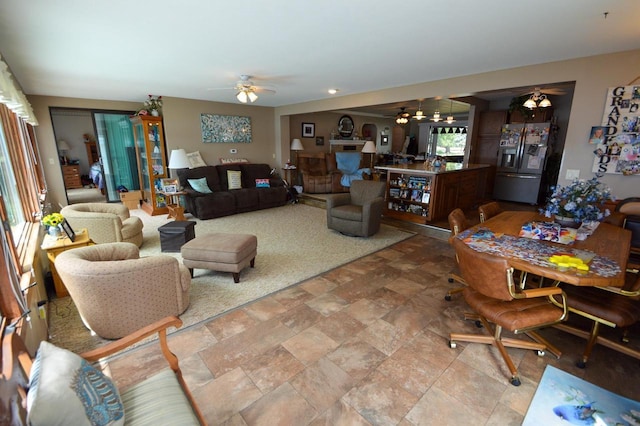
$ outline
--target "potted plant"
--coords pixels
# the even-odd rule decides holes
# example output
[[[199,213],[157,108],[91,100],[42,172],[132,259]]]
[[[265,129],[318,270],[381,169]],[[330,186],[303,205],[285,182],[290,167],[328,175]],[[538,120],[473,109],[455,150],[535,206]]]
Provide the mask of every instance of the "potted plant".
[[[553,216],[555,221],[563,226],[579,227],[582,222],[587,221],[601,221],[606,217],[610,215],[610,211],[604,207],[604,203],[612,199],[609,187],[599,181],[601,174],[598,174],[589,180],[581,179],[576,179],[566,186],[558,186],[552,187],[552,194],[550,195],[544,208],[539,212],[550,218]]]
[[[60,213],[51,213],[51,214],[44,216],[42,220],[42,224],[46,226],[47,232],[52,236],[56,237],[60,235],[60,230],[59,225],[63,222],[64,218]]]

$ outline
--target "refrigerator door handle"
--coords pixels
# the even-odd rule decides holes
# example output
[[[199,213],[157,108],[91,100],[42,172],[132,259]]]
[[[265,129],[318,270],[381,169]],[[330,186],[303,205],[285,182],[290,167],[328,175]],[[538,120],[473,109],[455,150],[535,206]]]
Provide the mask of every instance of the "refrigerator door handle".
[[[526,179],[536,179],[540,178],[540,175],[531,175],[513,174],[504,173],[500,176],[508,177]]]

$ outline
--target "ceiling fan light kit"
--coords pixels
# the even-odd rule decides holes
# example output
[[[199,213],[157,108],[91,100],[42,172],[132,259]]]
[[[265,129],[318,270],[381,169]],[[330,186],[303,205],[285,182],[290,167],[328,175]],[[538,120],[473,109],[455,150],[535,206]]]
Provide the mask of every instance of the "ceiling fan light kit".
[[[529,109],[533,109],[538,107],[541,108],[546,108],[552,105],[548,98],[545,94],[541,93],[540,89],[536,88],[529,98],[523,104],[523,106]]]

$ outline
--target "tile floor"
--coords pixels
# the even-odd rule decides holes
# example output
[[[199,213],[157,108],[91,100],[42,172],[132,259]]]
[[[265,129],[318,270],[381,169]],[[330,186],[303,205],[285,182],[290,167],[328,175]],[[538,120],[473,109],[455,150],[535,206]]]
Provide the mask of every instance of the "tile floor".
[[[185,379],[210,425],[520,425],[546,365],[550,364],[630,398],[640,400],[640,366],[637,360],[601,347],[595,349],[588,367],[583,370],[573,366],[585,344],[584,340],[553,330],[544,330],[542,334],[565,353],[559,360],[548,354],[540,358],[532,351],[508,349],[521,373],[522,386],[509,385],[508,372],[495,348],[477,344],[459,344],[455,350],[448,347],[449,331],[479,332],[473,323],[464,321],[465,302],[459,294],[449,303],[442,299],[447,290],[456,285],[448,283],[447,276],[454,266],[453,252],[445,241],[418,235],[410,239],[204,323],[174,333],[168,342],[180,358]],[[162,368],[161,356],[154,345],[140,348],[112,361],[110,367],[118,385],[123,388]],[[632,330],[631,337],[640,340],[640,331]]]

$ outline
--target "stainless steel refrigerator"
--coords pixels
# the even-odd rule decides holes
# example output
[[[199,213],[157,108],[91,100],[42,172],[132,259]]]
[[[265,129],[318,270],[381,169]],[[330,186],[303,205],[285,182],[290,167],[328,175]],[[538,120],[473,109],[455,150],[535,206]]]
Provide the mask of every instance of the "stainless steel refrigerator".
[[[546,161],[549,135],[550,123],[519,123],[517,124],[506,124],[502,127],[493,197],[500,200],[537,204],[541,185],[542,175]]]

